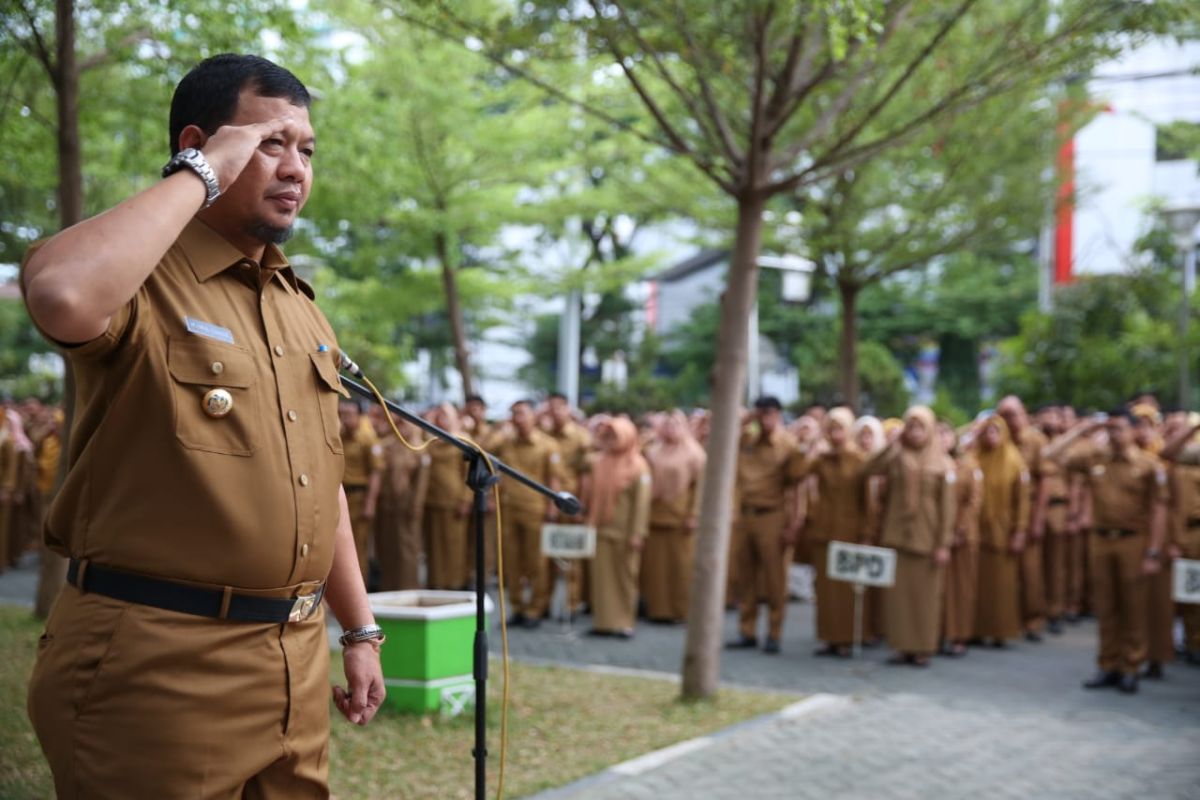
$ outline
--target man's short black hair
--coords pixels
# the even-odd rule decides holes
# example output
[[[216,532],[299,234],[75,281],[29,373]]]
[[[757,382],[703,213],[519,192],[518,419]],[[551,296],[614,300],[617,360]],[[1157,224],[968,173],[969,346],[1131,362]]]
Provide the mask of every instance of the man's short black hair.
[[[1132,426],[1135,426],[1139,423],[1136,417],[1127,407],[1118,407],[1109,411],[1107,415],[1110,420],[1123,419]]]
[[[517,407],[522,406],[528,407],[531,411],[535,408],[535,404],[529,399],[525,398],[521,398],[512,403],[509,410],[515,410]]]
[[[483,397],[477,394],[470,394],[465,397],[465,403],[469,404],[473,402],[478,402],[486,407],[487,404]]]
[[[771,410],[782,411],[782,405],[779,399],[773,396],[762,396],[755,400],[754,404],[754,408],[758,410]]]
[[[553,391],[548,394],[548,399],[552,400],[557,399],[567,402],[568,400],[567,396],[563,392]]]
[[[172,156],[179,151],[179,136],[187,125],[196,125],[210,135],[233,118],[237,109],[240,93],[247,88],[264,97],[285,99],[297,106],[308,108],[312,102],[308,91],[295,74],[260,56],[226,53],[209,57],[197,65],[179,82],[172,99],[169,118],[170,150]]]

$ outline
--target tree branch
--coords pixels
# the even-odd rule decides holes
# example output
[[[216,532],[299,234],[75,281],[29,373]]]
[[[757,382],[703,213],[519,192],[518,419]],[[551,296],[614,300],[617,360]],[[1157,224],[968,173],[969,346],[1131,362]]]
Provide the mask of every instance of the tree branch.
[[[701,91],[701,95],[710,118],[717,130],[721,144],[727,157],[736,169],[744,165],[745,154],[739,149],[724,113],[716,101],[712,86],[706,76],[701,64],[684,55],[684,59],[691,67]],[[679,29],[683,34],[688,53],[694,53],[702,57],[703,51],[697,45],[686,17],[678,3],[673,0],[672,4]]]
[[[54,84],[57,88],[59,81],[59,71],[57,65],[46,44],[37,25],[33,11],[26,6],[24,0],[15,0],[30,29],[33,42],[32,54],[39,60]]]
[[[103,65],[109,62],[113,56],[113,49],[105,49],[90,56],[79,63],[79,72],[82,73]],[[146,41],[154,41],[153,32],[147,28],[129,34],[117,43],[117,49],[122,49]]]

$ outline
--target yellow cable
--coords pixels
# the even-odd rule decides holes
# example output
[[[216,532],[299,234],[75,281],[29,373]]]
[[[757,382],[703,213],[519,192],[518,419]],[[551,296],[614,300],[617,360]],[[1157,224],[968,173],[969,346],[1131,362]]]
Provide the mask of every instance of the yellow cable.
[[[495,483],[493,489],[497,527],[497,559],[499,614],[502,648],[502,696],[500,726],[500,750],[498,775],[497,800],[503,800],[507,747],[510,672],[509,667],[509,646],[507,630],[503,552],[503,532],[499,485]],[[370,380],[360,375],[361,379],[370,389],[384,411],[390,427],[401,443],[412,452],[423,452],[436,440],[431,438],[419,446],[413,445],[403,436],[394,420],[385,398]],[[489,453],[477,443],[466,437],[458,436],[459,440],[471,446],[483,459],[491,475],[496,476],[496,470]]]

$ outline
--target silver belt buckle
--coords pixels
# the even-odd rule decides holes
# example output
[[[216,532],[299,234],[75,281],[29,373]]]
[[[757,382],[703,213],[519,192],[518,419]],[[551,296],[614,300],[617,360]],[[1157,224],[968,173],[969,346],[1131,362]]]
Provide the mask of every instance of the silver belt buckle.
[[[303,621],[309,618],[317,607],[321,596],[320,591],[315,593],[296,597],[288,618],[288,622],[296,622]]]

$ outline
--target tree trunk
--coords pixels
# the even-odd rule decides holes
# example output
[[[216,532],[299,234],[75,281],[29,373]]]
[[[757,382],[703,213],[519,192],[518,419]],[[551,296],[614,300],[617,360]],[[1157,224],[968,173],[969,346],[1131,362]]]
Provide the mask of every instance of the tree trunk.
[[[455,265],[451,259],[448,243],[445,235],[440,232],[435,235],[435,244],[441,268],[456,365],[461,376],[463,397],[475,394],[464,321],[458,289]]]
[[[744,390],[748,324],[756,295],[764,200],[756,195],[739,198],[734,252],[721,307],[712,403],[712,417],[704,480],[706,489],[702,500],[688,613],[688,625],[682,673],[682,697],[693,699],[712,697],[718,686],[725,603],[725,588],[732,513],[731,504],[736,473],[742,396]]]
[[[79,222],[83,216],[83,196],[82,163],[78,119],[79,74],[76,60],[74,0],[56,0],[56,68],[52,77],[56,94],[60,226],[65,229]],[[60,590],[65,583],[68,564],[67,559],[46,549],[43,541],[34,611],[35,616],[43,619],[47,617]],[[61,431],[61,457],[53,495],[61,485],[67,472],[70,433],[73,419],[75,383],[69,361],[66,361],[64,380],[64,421]]]
[[[859,412],[859,401],[860,389],[857,346],[857,314],[856,310],[857,296],[861,288],[857,284],[838,282],[841,306],[842,324],[839,346],[839,369],[842,394],[842,403]]]

